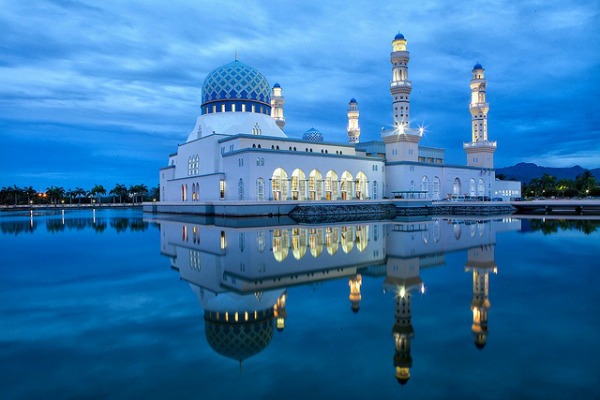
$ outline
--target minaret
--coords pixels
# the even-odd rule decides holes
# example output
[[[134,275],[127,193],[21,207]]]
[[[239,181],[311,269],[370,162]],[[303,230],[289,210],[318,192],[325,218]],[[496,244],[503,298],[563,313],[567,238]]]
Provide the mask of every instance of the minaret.
[[[409,99],[412,88],[411,82],[408,78],[408,64],[410,57],[407,47],[407,41],[402,33],[398,33],[392,42],[393,50],[390,55],[390,59],[392,64],[392,80],[390,84],[390,89],[393,99],[393,104],[394,126],[404,125],[408,126],[410,122],[410,114],[409,109],[410,103]]]
[[[412,365],[412,360],[410,348],[410,342],[414,335],[414,330],[411,321],[411,293],[407,291],[402,286],[396,295],[395,314],[395,323],[393,327],[393,333],[395,345],[394,365],[395,367],[395,376],[398,382],[402,385],[406,384],[410,378],[410,369]]]
[[[478,63],[473,67],[472,74],[472,78],[470,83],[471,93],[471,100],[469,105],[469,109],[472,117],[472,141],[469,143],[464,143],[464,149],[467,154],[467,165],[482,168],[493,168],[494,164],[493,155],[496,149],[496,142],[488,141],[487,116],[489,109],[489,105],[486,101],[486,82],[483,67]]]
[[[278,299],[274,307],[274,316],[276,323],[276,327],[279,332],[283,331],[285,327],[285,321],[287,317],[286,305],[287,295],[287,291],[284,291]]]
[[[271,115],[275,120],[279,128],[283,130],[285,124],[285,120],[284,116],[283,107],[285,101],[282,95],[282,91],[281,87],[279,83],[275,83],[272,89],[271,104]]]
[[[488,331],[488,311],[491,305],[489,299],[489,272],[497,273],[497,267],[494,258],[494,245],[487,245],[474,248],[468,250],[468,256],[467,263],[465,267],[466,272],[472,271],[473,285],[473,295],[471,305],[473,316],[472,333],[473,331],[475,346],[479,349],[483,349],[486,343]]]
[[[356,313],[359,311],[361,298],[362,298],[361,293],[362,278],[360,274],[357,274],[353,277],[349,278],[350,293],[349,298],[351,305],[352,311]]]
[[[386,160],[389,162],[406,161],[418,162],[418,145],[423,133],[422,129],[414,129],[410,128],[410,95],[412,88],[412,84],[408,77],[408,64],[410,57],[406,47],[407,42],[403,34],[398,33],[392,42],[393,50],[390,55],[390,59],[392,64],[392,80],[390,84],[390,91],[392,95],[393,123],[393,128],[388,130],[382,130],[381,134],[385,144],[386,154]]]
[[[359,143],[360,132],[359,121],[358,123],[359,114],[358,105],[356,99],[352,98],[349,103],[348,114],[347,112],[348,120],[347,133],[350,144],[355,144]]]

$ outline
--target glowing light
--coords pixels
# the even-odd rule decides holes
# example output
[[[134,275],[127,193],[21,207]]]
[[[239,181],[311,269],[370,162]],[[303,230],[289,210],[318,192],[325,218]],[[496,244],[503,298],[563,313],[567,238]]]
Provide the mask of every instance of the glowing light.
[[[406,290],[404,286],[403,285],[400,289],[399,294],[401,298],[404,298],[406,294]]]
[[[421,286],[421,294],[424,294],[425,292],[425,287],[423,283]]]

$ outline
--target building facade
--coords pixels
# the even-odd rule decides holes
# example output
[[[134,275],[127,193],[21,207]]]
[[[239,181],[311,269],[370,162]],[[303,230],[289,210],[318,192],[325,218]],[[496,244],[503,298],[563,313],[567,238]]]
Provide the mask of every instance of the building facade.
[[[348,143],[327,142],[319,131],[313,128],[306,131],[301,139],[289,137],[283,130],[285,126],[283,89],[277,82],[272,88],[259,71],[237,60],[214,70],[206,77],[202,89],[201,114],[184,144],[179,145],[176,153],[170,155],[168,165],[160,170],[161,202],[172,204],[221,201],[244,202],[310,201],[343,201],[406,197],[416,197],[436,200],[492,197],[495,190],[495,174],[492,158],[497,144],[487,139],[487,113],[489,106],[485,98],[486,82],[481,64],[475,65],[470,86],[472,94],[469,108],[473,122],[472,141],[463,145],[468,158],[465,166],[445,165],[443,149],[418,146],[424,130],[411,127],[410,119],[410,95],[413,83],[408,79],[410,57],[405,37],[399,33],[392,42],[392,80],[390,84],[393,113],[393,128],[381,132],[381,141],[360,144],[359,106],[354,98],[349,102],[347,131]]]

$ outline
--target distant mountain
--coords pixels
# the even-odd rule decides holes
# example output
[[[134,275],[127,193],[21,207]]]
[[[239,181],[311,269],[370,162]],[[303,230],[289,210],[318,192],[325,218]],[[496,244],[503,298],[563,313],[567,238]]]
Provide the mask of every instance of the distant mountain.
[[[514,179],[526,183],[532,179],[541,177],[544,174],[548,174],[559,178],[574,179],[585,171],[585,169],[577,165],[572,167],[562,168],[543,167],[532,163],[519,163],[513,166],[496,169],[496,175],[502,174],[506,176],[506,179]],[[592,169],[590,171],[600,182],[600,168]]]

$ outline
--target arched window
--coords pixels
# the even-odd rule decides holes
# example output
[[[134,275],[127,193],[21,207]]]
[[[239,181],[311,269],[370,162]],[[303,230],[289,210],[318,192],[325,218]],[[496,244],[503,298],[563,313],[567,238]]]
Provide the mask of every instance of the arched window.
[[[240,200],[244,200],[244,182],[242,178],[241,177],[238,181],[238,199]]]
[[[187,201],[187,186],[186,184],[182,184],[181,187],[181,200],[183,201]]]
[[[478,188],[478,196],[484,196],[485,194],[485,184],[483,179],[481,178],[479,179]]]
[[[260,201],[264,201],[264,182],[263,178],[258,178],[256,182],[256,192],[257,200]]]
[[[470,180],[470,184],[469,186],[470,190],[469,192],[469,196],[474,196],[476,195],[475,180],[476,179],[471,178]]]
[[[423,176],[422,178],[421,185],[421,191],[427,192],[429,192],[429,180],[427,176]],[[426,193],[428,194],[430,193]]]
[[[453,194],[458,196],[461,192],[461,182],[459,178],[455,178],[453,185]]]
[[[440,199],[440,181],[439,177],[435,176],[433,179],[433,199]]]

